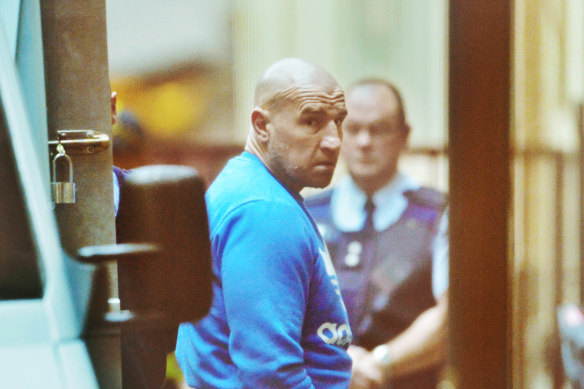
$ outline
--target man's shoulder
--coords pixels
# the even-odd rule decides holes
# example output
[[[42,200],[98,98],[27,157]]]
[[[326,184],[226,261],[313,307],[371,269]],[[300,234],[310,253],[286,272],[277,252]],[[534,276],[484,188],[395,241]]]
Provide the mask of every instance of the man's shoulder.
[[[439,211],[443,210],[446,206],[447,202],[447,195],[440,191],[429,187],[423,186],[419,188],[414,190],[407,190],[404,194],[410,203],[417,206],[421,207],[434,209]]]
[[[437,223],[447,206],[447,196],[443,193],[435,189],[427,187],[422,187],[415,190],[408,191],[404,193],[408,201],[408,205],[401,218],[413,218],[426,225],[437,225]]]
[[[310,196],[305,199],[304,203],[306,207],[314,219],[318,222],[323,222],[329,220],[331,217],[331,212],[330,207],[333,190],[331,187],[318,193]]]
[[[316,207],[328,206],[330,204],[333,191],[333,188],[329,188],[307,197],[304,202],[305,206],[310,209]]]
[[[265,177],[265,173],[248,158],[242,155],[231,158],[207,190],[207,200],[211,202],[225,199],[229,201],[233,201],[240,198],[243,202],[249,196],[261,195],[262,192],[266,192],[266,188],[270,186],[269,180]]]
[[[221,224],[226,220],[240,220],[244,215],[246,219],[254,219],[259,224],[264,225],[272,223],[276,220],[295,220],[302,211],[296,200],[274,179],[269,176],[259,177],[242,170],[238,175],[233,172],[218,176],[215,182],[210,187],[206,195],[207,207],[211,224],[217,223]]]

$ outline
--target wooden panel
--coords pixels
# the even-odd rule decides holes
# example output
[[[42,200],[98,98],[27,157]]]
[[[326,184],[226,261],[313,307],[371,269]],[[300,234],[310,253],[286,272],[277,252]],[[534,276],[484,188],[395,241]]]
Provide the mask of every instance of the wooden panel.
[[[508,297],[508,255],[510,175],[509,170],[510,118],[510,43],[511,3],[500,1],[492,2],[460,0],[450,2],[449,122],[450,192],[451,197],[450,234],[451,244],[449,353],[452,383],[458,388],[510,388],[510,345],[508,331],[510,320]]]

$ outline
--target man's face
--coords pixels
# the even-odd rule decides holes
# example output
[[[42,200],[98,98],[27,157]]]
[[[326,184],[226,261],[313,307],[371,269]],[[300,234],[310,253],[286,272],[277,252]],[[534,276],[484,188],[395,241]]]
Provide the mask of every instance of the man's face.
[[[362,189],[371,194],[391,180],[396,175],[399,156],[406,146],[409,133],[409,128],[400,117],[399,107],[396,97],[387,87],[379,85],[364,85],[356,87],[348,93],[346,101],[348,112],[344,125],[344,137],[341,152],[351,176]]]
[[[344,94],[340,88],[325,90],[314,87],[295,86],[284,92],[285,98],[280,99],[269,108],[269,116],[267,127],[270,137],[268,144],[267,153],[270,168],[276,176],[292,189],[298,191],[305,187],[325,187],[330,183],[340,151],[342,136],[342,124],[347,112],[345,107]]]

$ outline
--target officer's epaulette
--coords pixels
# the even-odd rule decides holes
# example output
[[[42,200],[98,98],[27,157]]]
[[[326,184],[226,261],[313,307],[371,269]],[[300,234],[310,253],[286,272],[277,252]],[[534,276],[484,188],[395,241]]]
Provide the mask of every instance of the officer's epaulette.
[[[307,207],[313,207],[329,204],[333,189],[332,188],[328,188],[310,196],[305,198],[304,203]]]
[[[408,199],[411,202],[419,206],[441,210],[445,208],[447,203],[447,196],[443,193],[435,189],[428,187],[421,187],[421,188],[404,192],[404,194]]]

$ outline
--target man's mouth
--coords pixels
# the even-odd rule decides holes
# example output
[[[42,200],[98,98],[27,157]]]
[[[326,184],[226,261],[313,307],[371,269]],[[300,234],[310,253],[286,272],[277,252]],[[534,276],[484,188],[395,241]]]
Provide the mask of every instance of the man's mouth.
[[[334,168],[336,165],[336,161],[323,161],[316,163],[316,166],[319,167],[325,167],[330,168],[330,167]]]
[[[368,157],[361,157],[363,158],[359,158],[356,162],[360,164],[366,165],[373,164],[375,162],[372,158]]]

